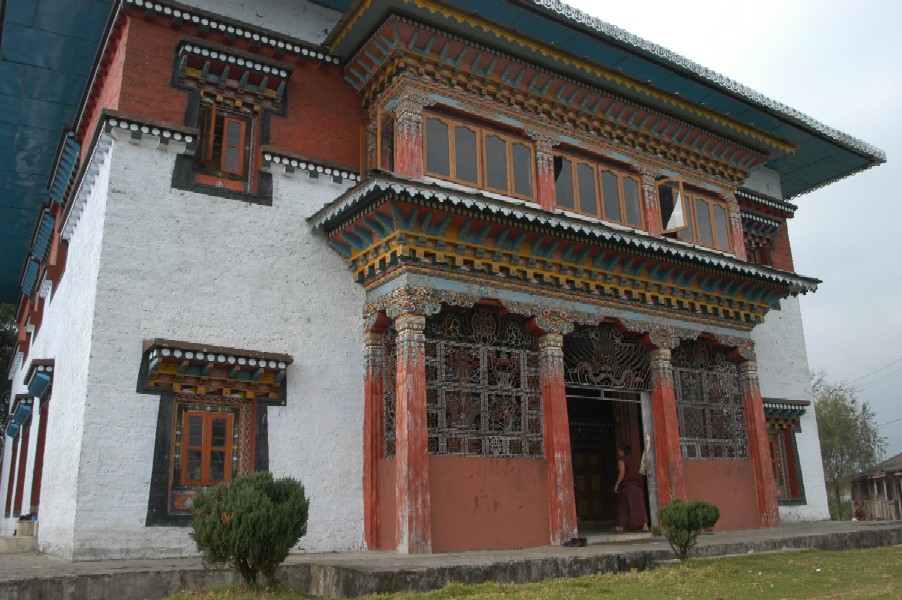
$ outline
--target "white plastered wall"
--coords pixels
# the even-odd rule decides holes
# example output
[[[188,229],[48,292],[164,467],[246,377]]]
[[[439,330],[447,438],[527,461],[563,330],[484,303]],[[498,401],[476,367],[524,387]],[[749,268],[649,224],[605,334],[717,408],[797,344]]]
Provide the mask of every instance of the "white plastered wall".
[[[771,310],[766,316],[763,324],[756,327],[751,334],[756,346],[762,397],[795,400],[812,400],[811,385],[801,312],[797,297],[782,300],[780,310]],[[801,432],[796,433],[795,438],[805,496],[805,504],[779,506],[782,520],[789,522],[829,519],[829,515],[815,412],[812,404],[800,419]],[[772,169],[761,168],[752,173],[743,186],[771,197],[782,198],[779,174]]]
[[[268,409],[270,470],[277,476],[289,475],[302,479],[311,502],[308,532],[299,545],[306,550],[344,550],[363,546],[362,425],[364,380],[362,326],[363,289],[355,284],[343,260],[328,245],[325,237],[312,231],[305,218],[346,189],[327,178],[308,180],[305,175],[275,176],[272,207],[170,188],[175,154],[130,143],[115,141],[110,152],[111,174],[99,277],[84,427],[86,442],[81,453],[74,555],[78,559],[173,556],[196,553],[186,528],[145,525],[160,396],[136,393],[143,339],[160,338],[292,355],[295,360],[287,372],[287,406]]]
[[[55,364],[45,446],[38,526],[38,541],[41,551],[72,558],[76,511],[76,491],[83,432],[86,392],[96,293],[96,286],[103,232],[109,174],[109,161],[101,153],[93,159],[98,171],[77,228],[69,243],[65,272],[45,304],[41,327],[33,338],[28,357],[13,378],[12,394],[28,393],[23,378],[32,359],[55,359]],[[37,410],[33,418],[29,444],[28,473],[23,497],[29,496],[37,437]],[[3,524],[3,534],[10,534],[15,525],[10,519]],[[4,466],[10,460],[4,456]]]
[[[763,323],[753,330],[752,337],[755,341],[762,397],[795,400],[812,400],[810,378],[801,313],[798,298],[788,298],[781,301],[781,309],[768,312]],[[829,515],[815,412],[812,404],[800,419],[801,430],[795,434],[795,438],[805,497],[805,504],[779,506],[781,518],[787,522],[829,519]]]

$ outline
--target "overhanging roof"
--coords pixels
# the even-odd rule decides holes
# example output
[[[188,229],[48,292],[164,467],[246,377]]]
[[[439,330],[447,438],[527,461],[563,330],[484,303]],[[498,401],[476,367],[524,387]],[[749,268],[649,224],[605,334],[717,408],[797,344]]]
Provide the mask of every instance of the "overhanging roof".
[[[379,2],[340,2],[336,0],[314,0],[327,7],[348,11],[326,41],[333,53],[346,59],[353,55],[389,13],[400,13],[548,68],[633,99],[769,153],[767,166],[780,173],[783,197],[789,199],[885,161],[885,154],[875,147],[832,128],[664,48],[651,43],[556,0],[507,1],[487,2],[480,0],[383,0]],[[779,143],[767,143],[768,138]]]
[[[686,59],[555,0],[443,0],[437,3],[430,0],[311,0],[316,4],[346,13],[332,37],[346,24],[353,26],[333,50],[346,59],[389,11],[401,12],[575,78],[620,93],[755,146],[761,142],[737,132],[730,122],[784,140],[798,148],[794,153],[773,152],[768,165],[781,173],[784,197],[790,198],[885,161],[883,152],[859,140],[835,130]],[[42,204],[48,200],[48,182],[64,128],[73,120],[114,0],[0,0],[0,301],[15,302],[21,293],[20,281]],[[352,20],[359,6],[364,8],[359,18]],[[727,114],[728,121],[714,117]]]
[[[16,303],[20,293],[19,280],[42,204],[48,200],[48,180],[64,128],[73,120],[113,0],[1,0],[2,25],[0,32],[0,301]]]

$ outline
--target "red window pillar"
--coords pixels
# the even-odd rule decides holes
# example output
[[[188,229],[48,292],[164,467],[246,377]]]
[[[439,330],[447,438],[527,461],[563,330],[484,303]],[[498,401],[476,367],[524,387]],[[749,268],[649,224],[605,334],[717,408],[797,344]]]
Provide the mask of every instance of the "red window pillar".
[[[643,168],[639,168],[643,192],[643,207],[646,226],[649,235],[654,236],[661,236],[663,227],[661,221],[660,210],[658,200],[655,174],[653,172]]]
[[[657,487],[660,507],[664,507],[674,498],[686,499],[682,457],[679,434],[679,425],[671,361],[671,350],[666,348],[658,348],[650,351],[650,364],[652,384],[651,398],[655,448]]]
[[[535,141],[535,149],[537,181],[536,189],[537,193],[536,198],[541,208],[547,211],[554,211],[556,207],[556,188],[554,172],[554,160],[552,148],[561,142],[551,136],[536,132],[527,132]]]
[[[738,258],[742,260],[747,260],[747,253],[741,219],[741,211],[734,195],[728,194],[724,196],[728,204],[727,207],[731,231],[732,245],[731,252]]]
[[[424,105],[431,104],[430,99],[414,94],[406,94],[400,99],[395,110],[395,172],[414,179],[421,179],[424,175],[423,127],[422,122]]]
[[[426,389],[424,316],[410,313],[403,313],[395,319],[397,334],[396,412],[396,492],[398,553],[431,553],[431,504],[429,488],[429,472],[426,412]]]
[[[539,338],[541,361],[541,378],[543,409],[544,450],[548,466],[548,483],[550,526],[550,543],[556,546],[578,535],[573,478],[568,414],[564,379],[563,338],[562,333],[548,333]]]
[[[378,469],[379,462],[384,453],[383,444],[383,340],[384,334],[380,331],[369,330],[365,332],[365,361],[366,367],[364,429],[364,470],[363,475],[365,540],[368,548],[373,549],[379,547],[381,534],[379,504]]]
[[[757,364],[753,359],[740,363],[740,378],[743,394],[749,454],[755,476],[756,492],[760,527],[776,527],[781,526],[775,485],[770,458],[766,424],[757,371]]]

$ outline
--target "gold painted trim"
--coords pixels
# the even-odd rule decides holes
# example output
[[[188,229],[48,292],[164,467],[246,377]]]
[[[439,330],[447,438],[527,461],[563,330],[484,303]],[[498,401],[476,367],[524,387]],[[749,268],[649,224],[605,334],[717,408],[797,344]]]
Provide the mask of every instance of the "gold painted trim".
[[[403,2],[484,31],[497,37],[592,75],[603,78],[714,122],[786,153],[793,153],[797,149],[794,145],[756,129],[751,128],[717,113],[682,100],[618,74],[612,70],[601,67],[596,64],[526,38],[513,31],[505,31],[483,19],[453,8],[439,5],[432,0],[403,0]],[[372,5],[372,0],[365,0],[356,9],[329,46],[331,54],[335,54],[338,45],[362,15]]]

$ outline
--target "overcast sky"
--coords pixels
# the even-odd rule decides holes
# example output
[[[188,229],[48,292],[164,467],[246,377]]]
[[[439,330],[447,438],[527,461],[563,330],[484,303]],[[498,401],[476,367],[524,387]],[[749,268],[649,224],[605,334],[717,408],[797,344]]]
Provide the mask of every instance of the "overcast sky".
[[[902,3],[895,0],[758,0],[742,4],[721,0],[632,0],[620,3],[601,0],[567,0],[571,5],[691,59],[841,131],[865,141],[887,152],[887,163],[793,200],[800,208],[789,225],[796,272],[824,280],[816,293],[801,298],[810,369],[823,369],[831,381],[848,381],[858,387],[858,398],[869,403],[888,442],[887,457],[902,452],[902,234],[902,118]]]

